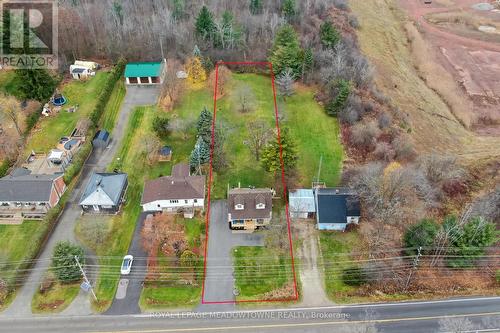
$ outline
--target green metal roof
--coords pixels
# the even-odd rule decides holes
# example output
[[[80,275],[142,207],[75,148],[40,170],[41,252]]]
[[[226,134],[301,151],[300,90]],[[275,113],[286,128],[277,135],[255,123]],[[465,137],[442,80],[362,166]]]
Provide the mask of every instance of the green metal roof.
[[[134,63],[129,63],[126,65],[124,77],[156,77],[160,75],[162,62],[136,62]]]

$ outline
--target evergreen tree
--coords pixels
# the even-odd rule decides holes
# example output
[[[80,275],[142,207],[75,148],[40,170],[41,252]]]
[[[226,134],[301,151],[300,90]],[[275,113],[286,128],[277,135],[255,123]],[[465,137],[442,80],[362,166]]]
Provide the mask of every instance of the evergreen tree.
[[[57,82],[49,73],[46,69],[41,68],[39,69],[18,69],[15,71],[16,77],[15,79],[22,83],[19,87],[19,94],[21,98],[28,99],[33,99],[37,100],[41,102],[46,102],[52,94],[56,88]]]
[[[312,48],[308,47],[304,52],[303,70],[303,74],[309,71],[313,68],[314,57],[313,56]]]
[[[52,269],[58,280],[62,282],[71,282],[80,280],[82,277],[81,272],[76,264],[75,257],[76,255],[78,257],[80,264],[84,265],[84,252],[82,248],[78,246],[74,245],[67,241],[63,241],[56,244],[53,254],[52,261]]]
[[[292,71],[290,69],[286,69],[285,71],[276,78],[276,85],[278,86],[279,94],[284,97],[287,97],[293,95],[294,91],[293,82],[294,84],[294,79]]]
[[[261,14],[263,9],[263,7],[262,0],[250,0],[250,4],[249,7],[251,14],[256,15]]]
[[[196,19],[195,25],[196,33],[204,39],[209,40],[212,38],[215,26],[213,18],[213,14],[210,12],[206,6],[203,6],[198,15]]]
[[[192,55],[195,57],[201,58],[201,52],[198,46],[199,45],[195,45],[193,50]]]
[[[190,157],[190,166],[192,170],[197,170],[200,166],[205,164],[209,162],[210,158],[210,146],[206,144],[206,142],[201,138],[203,137],[198,137],[198,139],[193,150],[192,151]]]
[[[236,47],[240,43],[242,34],[240,26],[235,22],[234,15],[230,11],[226,10],[223,14],[220,22],[215,25],[214,37],[213,44],[214,42],[214,47],[219,48],[227,49]]]
[[[282,15],[289,21],[293,19],[295,17],[296,13],[295,4],[295,0],[284,0],[282,8]]]
[[[208,110],[206,106],[205,106],[200,114],[196,125],[197,133],[198,137],[201,137],[205,142],[209,147],[211,145],[212,127],[212,123],[213,117],[212,113]]]
[[[339,112],[343,110],[347,102],[351,89],[350,82],[341,78],[337,83],[336,88],[337,93],[335,98],[334,98],[327,104],[326,109],[327,113],[333,116],[337,116]]]
[[[439,230],[439,225],[432,219],[423,219],[418,223],[411,226],[408,229],[405,233],[403,239],[405,247],[408,250],[405,251],[407,255],[416,255],[418,247],[423,246],[421,247],[427,248],[427,253],[430,252],[428,248],[432,247]]]
[[[176,20],[182,20],[185,14],[184,11],[184,0],[173,0],[173,6],[172,17]]]
[[[280,135],[281,147],[276,134],[275,139],[270,141],[263,149],[261,155],[261,159],[262,165],[266,171],[271,172],[277,172],[281,171],[281,165],[280,152],[281,150],[283,161],[283,165],[286,172],[294,168],[296,164],[297,158],[296,146],[289,134],[288,130],[286,128],[282,128]]]
[[[287,24],[278,30],[276,35],[269,59],[273,66],[274,75],[280,75],[285,69],[290,68],[296,78],[300,77],[302,72],[304,54],[299,44],[299,40],[295,31],[291,25]]]
[[[341,40],[341,35],[333,25],[331,22],[327,21],[323,23],[322,23],[320,27],[320,39],[322,44],[324,48],[334,48],[337,43]]]

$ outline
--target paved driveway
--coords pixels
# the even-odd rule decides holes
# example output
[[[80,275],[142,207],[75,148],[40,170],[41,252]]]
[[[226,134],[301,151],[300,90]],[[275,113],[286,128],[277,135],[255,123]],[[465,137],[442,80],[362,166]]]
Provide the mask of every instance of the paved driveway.
[[[233,293],[234,286],[232,249],[237,246],[263,246],[264,242],[261,234],[248,233],[239,233],[233,234],[229,228],[227,220],[227,205],[225,200],[211,202],[210,217],[210,221],[208,233],[208,242],[204,296],[204,302],[223,302],[234,301],[235,297]],[[203,310],[208,307],[202,307]]]
[[[61,215],[57,224],[40,254],[39,258],[27,277],[25,282],[18,292],[14,301],[1,315],[22,316],[31,315],[31,301],[34,294],[37,290],[44,274],[50,265],[53,249],[58,242],[66,240],[76,243],[74,232],[77,221],[81,214],[81,210],[78,205],[81,195],[93,172],[100,172],[105,170],[107,166],[113,159],[119,147],[120,142],[124,135],[130,114],[136,106],[155,104],[159,91],[159,87],[128,87],[126,95],[119,114],[117,122],[113,130],[111,144],[104,150],[94,150],[82,169],[82,174]],[[86,293],[81,292],[74,302],[65,310],[63,314],[76,314],[81,315],[91,313]],[[89,276],[92,282],[96,277]],[[86,264],[96,264],[91,261]]]
[[[130,274],[121,276],[121,280],[124,286],[122,290],[117,291],[117,293],[110,308],[104,314],[111,315],[136,314],[141,312],[138,303],[143,286],[143,282],[147,271],[147,252],[143,250],[141,243],[141,232],[147,213],[142,212],[137,221],[133,237],[132,242],[127,253],[134,256],[134,259]],[[125,297],[123,297],[123,292],[125,293]]]

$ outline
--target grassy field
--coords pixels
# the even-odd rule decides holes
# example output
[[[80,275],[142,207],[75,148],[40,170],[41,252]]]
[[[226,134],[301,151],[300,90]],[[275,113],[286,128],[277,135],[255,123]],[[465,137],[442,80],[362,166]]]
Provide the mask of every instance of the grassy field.
[[[68,101],[57,115],[48,117],[42,117],[29,138],[25,149],[26,155],[33,150],[39,152],[46,152],[55,147],[62,136],[66,136],[70,134],[79,120],[87,117],[93,109],[96,104],[98,95],[105,84],[108,73],[104,72],[98,72],[95,77],[88,81],[72,81],[62,87],[62,92]],[[77,111],[73,113],[66,112],[67,109],[75,105],[79,106]]]
[[[240,246],[233,249],[234,266],[235,276],[235,285],[239,292],[238,299],[251,299],[269,292],[283,287],[293,280],[293,276],[290,262],[287,256],[278,255],[275,251],[264,247],[254,246]]]
[[[20,285],[18,269],[26,260],[31,260],[37,252],[49,225],[44,221],[34,221],[26,220],[22,225],[0,225],[0,278],[4,279],[10,286],[16,288]],[[0,312],[11,302],[15,292],[11,292],[5,300],[0,299]]]
[[[355,232],[348,232],[344,233],[334,232],[320,232],[320,247],[323,258],[323,262],[326,291],[327,295],[334,301],[344,302],[348,301],[347,293],[355,288],[342,283],[342,273],[343,269],[352,267],[344,262],[350,260],[349,254],[360,249],[361,239],[359,235]]]
[[[217,123],[225,129],[226,138],[225,145],[226,156],[228,161],[228,167],[220,173],[215,172],[213,181],[212,194],[215,198],[225,198],[228,185],[254,186],[259,187],[273,185],[273,175],[265,172],[250,150],[245,144],[248,137],[247,123],[258,118],[267,122],[270,129],[275,129],[275,120],[273,96],[271,82],[268,76],[253,74],[233,74],[226,88],[226,94],[217,101]],[[284,101],[279,97],[279,111],[283,118],[279,126],[289,128],[298,148],[298,185],[309,187],[317,172],[320,156],[323,156],[323,166],[321,179],[329,184],[333,185],[338,182],[343,155],[343,151],[339,137],[339,128],[336,119],[326,115],[322,107],[315,102],[312,89],[300,87],[295,95]],[[179,106],[172,111],[172,119],[182,119],[189,124],[194,124],[204,105],[213,110],[213,92],[206,88],[198,88],[187,91]],[[236,94],[241,87],[248,87],[255,97],[254,110],[245,114],[238,111],[238,102]],[[174,149],[174,154],[182,153],[186,162],[193,147],[196,133],[193,125],[189,130],[181,133],[187,140],[183,142],[180,151]],[[174,131],[172,141],[175,145],[179,134]]]
[[[195,288],[191,286],[178,286],[158,287],[148,286],[143,289],[139,303],[140,307],[143,311],[148,310],[155,310],[173,308],[191,308],[199,304],[201,296],[201,288],[199,287]]]
[[[119,80],[115,86],[103,116],[101,120],[101,128],[103,128],[110,132],[112,132],[116,122],[117,116],[119,112],[124,98],[126,93],[125,85],[123,80]]]
[[[32,300],[31,308],[33,313],[39,314],[58,313],[62,311],[67,308],[78,294],[80,289],[80,282],[68,284],[63,284],[56,282],[52,287],[43,294],[39,291],[36,292]]]

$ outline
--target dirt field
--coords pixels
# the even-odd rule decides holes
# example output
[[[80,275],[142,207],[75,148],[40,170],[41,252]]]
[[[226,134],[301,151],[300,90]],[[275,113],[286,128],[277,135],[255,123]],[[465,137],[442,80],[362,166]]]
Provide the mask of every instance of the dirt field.
[[[466,125],[477,133],[483,135],[500,135],[500,32],[500,28],[496,22],[500,21],[500,12],[473,9],[478,4],[479,0],[449,0],[441,3],[437,1],[432,5],[426,5],[421,1],[415,1],[399,0],[400,4],[415,23],[425,39],[429,44],[435,60],[450,72],[466,93],[471,102],[470,115],[462,119]],[[481,32],[478,27],[488,28],[495,32]]]
[[[473,79],[477,77],[480,67],[482,72],[500,69],[489,63],[490,68],[486,68],[476,60],[473,67],[466,67],[458,73],[455,66],[468,65],[468,57],[454,59],[454,65],[448,61],[441,50],[442,45],[448,48],[446,52],[451,59],[458,50],[467,48],[464,52],[473,52],[468,56],[485,61],[491,61],[476,52],[500,52],[500,46],[479,40],[472,40],[435,27],[423,19],[423,15],[428,14],[433,10],[448,10],[439,6],[427,8],[417,1],[400,0],[373,0],[371,1],[350,1],[351,8],[360,21],[361,25],[358,35],[362,50],[376,67],[376,83],[379,89],[391,98],[392,103],[408,114],[411,125],[411,134],[419,151],[452,152],[465,159],[474,161],[496,158],[500,155],[500,137],[491,135],[496,133],[496,126],[487,129],[477,124],[478,115],[489,107],[481,107],[482,103],[495,101],[496,96],[485,98],[471,97],[466,94],[465,83],[460,85],[461,75],[472,78],[469,86],[473,87]],[[481,82],[474,83],[481,87],[487,86],[491,93],[499,88],[493,82],[500,74],[489,77],[484,76]],[[439,2],[453,6],[456,2],[452,0],[443,0]],[[413,14],[411,21],[400,5]],[[438,42],[449,39],[447,43],[435,44],[434,40]]]

